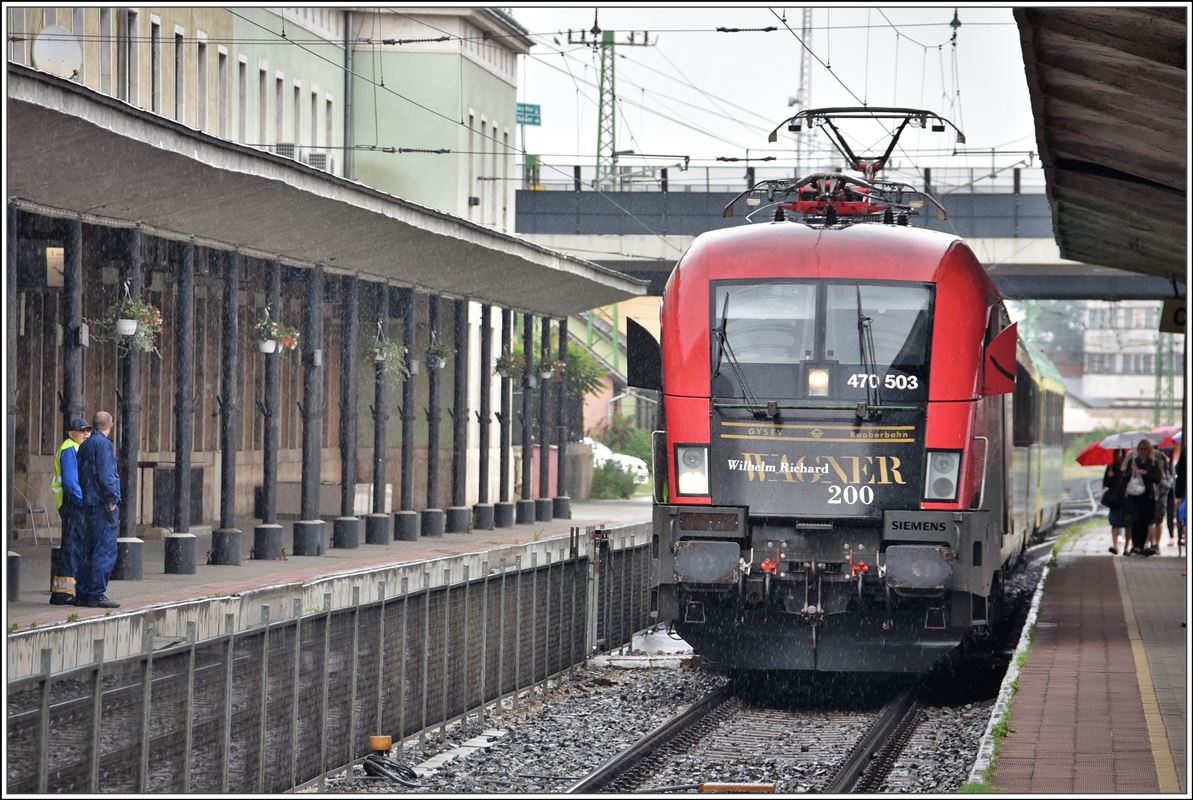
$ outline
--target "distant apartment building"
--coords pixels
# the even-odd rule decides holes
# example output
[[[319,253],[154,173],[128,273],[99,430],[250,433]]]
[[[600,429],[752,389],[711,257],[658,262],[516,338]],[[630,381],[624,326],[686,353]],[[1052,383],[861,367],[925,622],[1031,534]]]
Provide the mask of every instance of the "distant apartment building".
[[[1185,378],[1185,336],[1159,332],[1161,304],[1157,301],[1088,301],[1075,306],[1073,319],[1080,321],[1081,369],[1079,374],[1065,373],[1069,396],[1066,417],[1066,432],[1079,433],[1102,427],[1128,427],[1149,428],[1154,425],[1179,422],[1183,402]]]
[[[504,10],[489,8],[137,7],[40,8],[6,7],[9,60],[59,74],[78,53],[78,69],[67,70],[63,77],[209,134],[285,156],[398,196],[499,230],[513,231],[515,187],[517,57],[530,51],[530,35]]]

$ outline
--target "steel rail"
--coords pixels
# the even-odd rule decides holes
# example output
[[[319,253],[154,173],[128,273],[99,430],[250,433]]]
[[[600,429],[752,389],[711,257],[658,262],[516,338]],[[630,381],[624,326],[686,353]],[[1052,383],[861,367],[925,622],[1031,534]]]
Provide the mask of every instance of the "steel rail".
[[[726,684],[667,720],[643,738],[606,762],[591,774],[572,785],[565,792],[569,794],[588,793],[598,791],[618,776],[631,768],[711,713],[732,696],[733,690],[732,684]]]
[[[835,794],[850,793],[862,778],[872,760],[879,755],[888,741],[900,728],[902,723],[915,709],[917,692],[915,688],[904,691],[887,705],[879,717],[849,754],[835,776],[827,784],[821,792]]]

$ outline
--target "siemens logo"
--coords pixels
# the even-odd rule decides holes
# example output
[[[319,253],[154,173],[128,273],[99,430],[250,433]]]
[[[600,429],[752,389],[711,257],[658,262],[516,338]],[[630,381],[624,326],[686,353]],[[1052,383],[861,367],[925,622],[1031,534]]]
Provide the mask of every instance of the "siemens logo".
[[[903,521],[895,520],[890,523],[891,530],[912,531],[947,532],[947,524],[943,522],[917,521]]]

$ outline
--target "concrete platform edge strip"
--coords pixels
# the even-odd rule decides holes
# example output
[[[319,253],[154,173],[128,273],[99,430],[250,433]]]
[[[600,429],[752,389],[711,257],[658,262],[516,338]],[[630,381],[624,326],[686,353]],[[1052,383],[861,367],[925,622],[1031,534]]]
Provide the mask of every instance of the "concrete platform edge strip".
[[[153,625],[156,640],[183,640],[187,621],[198,621],[198,641],[223,636],[227,617],[232,615],[236,632],[259,627],[259,605],[270,603],[274,623],[290,618],[293,603],[301,599],[303,615],[323,610],[323,594],[333,594],[332,610],[351,606],[351,585],[371,574],[395,573],[393,581],[386,579],[385,598],[396,597],[400,594],[398,572],[409,572],[411,591],[462,582],[464,570],[452,568],[450,581],[445,581],[444,570],[431,569],[431,565],[451,561],[472,565],[472,580],[478,577],[482,563],[489,561],[491,573],[501,571],[500,560],[506,559],[505,569],[513,571],[516,554],[567,548],[571,533],[565,531],[536,541],[510,542],[447,555],[388,564],[361,566],[304,579],[251,587],[228,594],[175,600],[101,616],[21,632],[7,636],[6,685],[40,673],[40,650],[49,649],[52,653],[51,675],[94,665],[93,639],[102,638],[108,643],[103,658],[106,663],[142,653],[144,625]],[[605,527],[614,550],[647,545],[650,540],[650,521]],[[591,539],[583,533],[578,540],[580,556],[591,557]],[[376,583],[361,593],[361,604],[375,602]],[[530,569],[529,558],[523,558],[523,569]]]
[[[1027,651],[1031,641],[1031,633],[1035,627],[1047,579],[1052,568],[1052,564],[1046,564],[1041,574],[1015,650],[1012,655],[985,731],[981,739],[975,761],[968,778],[968,783],[980,783],[986,780],[986,771],[992,766],[995,756],[994,749],[995,741],[994,730],[1008,712],[1013,696],[1013,688],[1020,674],[1019,661],[1021,654]]]
[[[1140,632],[1121,563],[1115,558],[1115,573],[1123,607],[1129,641],[1136,667],[1136,671],[1159,789],[1163,793],[1177,793],[1181,791],[1167,730],[1159,710],[1159,705],[1151,675],[1150,663]]]

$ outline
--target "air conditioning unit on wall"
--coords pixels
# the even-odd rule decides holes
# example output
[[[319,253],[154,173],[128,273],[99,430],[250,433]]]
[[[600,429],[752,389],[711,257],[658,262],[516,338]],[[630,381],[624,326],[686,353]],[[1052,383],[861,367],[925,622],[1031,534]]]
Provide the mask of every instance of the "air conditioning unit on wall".
[[[312,167],[333,173],[335,172],[335,166],[334,157],[322,152],[312,152],[308,154],[306,161]]]
[[[279,142],[274,145],[274,152],[281,156],[293,159],[298,159],[299,155],[299,151],[298,146],[294,143],[283,143]]]

